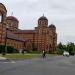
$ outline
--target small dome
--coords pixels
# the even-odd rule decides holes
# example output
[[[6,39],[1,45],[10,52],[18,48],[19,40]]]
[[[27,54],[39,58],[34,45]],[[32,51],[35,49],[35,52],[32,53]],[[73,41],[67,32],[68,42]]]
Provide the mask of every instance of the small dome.
[[[51,24],[50,26],[49,24],[49,28],[56,28],[55,25]]]
[[[5,19],[9,20],[13,20],[19,22],[18,19],[12,16],[9,16]]]
[[[48,20],[44,15],[43,16],[38,19],[40,20]]]

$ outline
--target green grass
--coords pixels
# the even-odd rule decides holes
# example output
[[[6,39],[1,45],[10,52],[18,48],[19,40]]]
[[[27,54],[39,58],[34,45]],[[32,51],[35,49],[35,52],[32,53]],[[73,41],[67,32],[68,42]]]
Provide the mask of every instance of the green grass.
[[[15,53],[13,54],[7,54],[4,56],[2,57],[5,57],[11,59],[23,59],[34,58],[41,57],[42,54],[31,54],[27,53],[23,55],[24,54]],[[0,53],[0,55],[1,57],[2,55]]]

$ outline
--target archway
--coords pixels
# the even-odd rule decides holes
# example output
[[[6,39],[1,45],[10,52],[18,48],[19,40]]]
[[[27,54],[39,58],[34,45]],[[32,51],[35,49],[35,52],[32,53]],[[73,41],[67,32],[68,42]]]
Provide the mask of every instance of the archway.
[[[0,22],[2,22],[3,23],[6,19],[7,11],[5,6],[1,3],[0,4]]]

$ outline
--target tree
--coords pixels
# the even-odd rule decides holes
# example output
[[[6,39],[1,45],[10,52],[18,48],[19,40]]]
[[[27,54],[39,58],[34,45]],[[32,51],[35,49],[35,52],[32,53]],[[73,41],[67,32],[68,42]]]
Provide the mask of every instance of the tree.
[[[75,47],[74,43],[70,42],[67,44],[67,50],[70,54],[71,55],[75,54],[74,53],[74,45]]]
[[[57,47],[60,49],[63,49],[63,46],[61,42],[60,42]]]
[[[58,49],[58,53],[61,54],[64,52],[62,51],[67,51],[71,54],[69,55],[74,55],[75,53],[75,47],[74,43],[70,42],[69,42],[65,45],[64,45],[60,42],[57,47]]]
[[[64,46],[61,42],[57,45],[58,53],[59,54],[63,54],[63,53],[65,46],[65,44]]]

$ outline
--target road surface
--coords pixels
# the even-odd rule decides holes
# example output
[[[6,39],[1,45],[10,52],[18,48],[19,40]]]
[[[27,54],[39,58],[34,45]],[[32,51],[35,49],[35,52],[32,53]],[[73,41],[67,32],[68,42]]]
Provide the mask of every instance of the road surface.
[[[42,57],[33,59],[19,60],[10,60],[0,61],[0,75],[75,75],[75,56],[66,57],[62,56],[47,56],[47,58],[46,59],[40,58]]]

